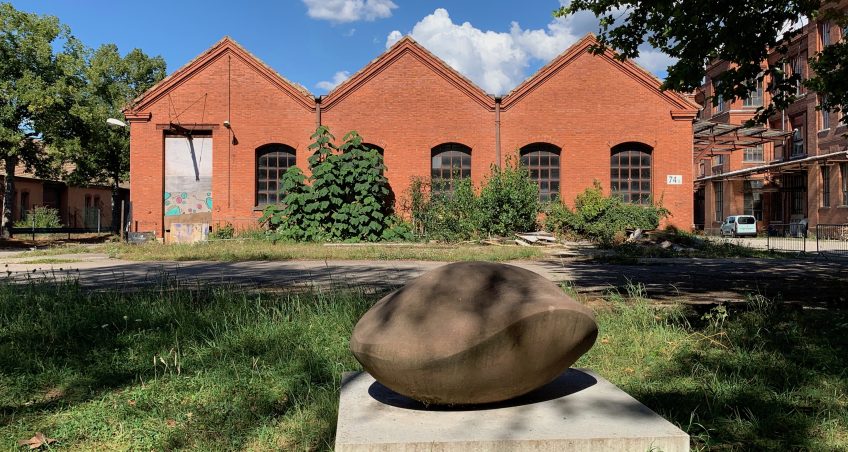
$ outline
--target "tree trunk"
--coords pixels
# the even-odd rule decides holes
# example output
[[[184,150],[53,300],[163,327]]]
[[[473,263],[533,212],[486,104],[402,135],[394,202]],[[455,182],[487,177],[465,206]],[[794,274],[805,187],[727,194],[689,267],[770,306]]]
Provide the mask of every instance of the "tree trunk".
[[[111,198],[112,206],[112,217],[111,221],[112,233],[120,236],[121,232],[120,231],[123,226],[120,222],[121,214],[121,199],[119,185],[119,181],[117,178],[113,178],[112,185],[112,194]]]
[[[15,168],[17,164],[17,157],[6,157],[4,160],[6,176],[5,177],[5,188],[3,197],[2,222],[0,225],[0,233],[3,238],[11,238],[11,229],[14,222],[12,217],[13,213],[12,208],[13,208],[15,191]]]

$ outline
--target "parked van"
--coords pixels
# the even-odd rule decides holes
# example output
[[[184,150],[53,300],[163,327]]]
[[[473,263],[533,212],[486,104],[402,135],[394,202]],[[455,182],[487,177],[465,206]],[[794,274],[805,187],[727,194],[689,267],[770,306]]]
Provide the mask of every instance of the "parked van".
[[[736,215],[732,216],[728,216],[721,225],[720,230],[720,236],[731,236],[735,237],[744,235],[755,236],[757,235],[757,229],[755,216],[750,215]]]

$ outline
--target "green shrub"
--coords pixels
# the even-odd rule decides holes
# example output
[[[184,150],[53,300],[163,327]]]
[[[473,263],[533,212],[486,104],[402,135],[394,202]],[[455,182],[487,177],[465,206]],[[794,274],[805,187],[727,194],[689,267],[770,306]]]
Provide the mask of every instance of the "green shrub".
[[[210,238],[222,240],[223,239],[232,239],[235,234],[235,228],[231,223],[227,222],[223,225],[219,225],[214,229],[210,233]]]
[[[387,228],[383,230],[382,236],[382,240],[394,242],[403,241],[411,241],[415,240],[415,236],[413,233],[413,227],[410,223],[395,215],[392,215],[389,220]]]
[[[43,206],[37,206],[28,211],[25,218],[15,223],[13,227],[20,228],[60,228],[63,226],[60,219],[58,209],[55,209]]]
[[[539,212],[538,185],[530,179],[529,174],[516,158],[508,158],[504,169],[493,165],[490,174],[485,180],[478,196],[470,179],[462,179],[455,182],[453,191],[432,194],[432,188],[422,178],[413,178],[409,188],[408,205],[412,215],[412,229],[418,235],[430,240],[453,242],[468,240],[475,240],[488,235],[499,235],[504,236],[517,232],[535,230],[537,216]]]
[[[547,217],[546,225],[549,230],[561,233],[574,233],[591,239],[605,246],[609,246],[617,242],[623,241],[626,229],[641,229],[648,230],[657,228],[661,219],[669,216],[669,211],[660,205],[640,205],[624,203],[619,197],[611,196],[604,196],[599,182],[595,181],[593,187],[587,189],[576,197],[574,211],[561,204],[553,206]]]
[[[265,222],[283,239],[301,241],[377,241],[383,238],[385,230],[390,227],[392,205],[382,157],[377,151],[363,146],[361,137],[354,131],[347,133],[340,148],[333,144],[334,138],[327,127],[321,125],[311,137],[314,141],[308,148],[314,152],[308,159],[311,175],[308,179],[298,167],[292,167],[283,175],[281,192],[284,196],[280,204],[266,207],[264,214],[260,221]]]
[[[529,172],[515,156],[507,158],[505,165],[502,169],[494,165],[491,166],[491,172],[480,192],[479,205],[481,220],[480,225],[484,234],[505,236],[517,232],[524,232],[536,230],[536,221],[540,208],[538,183],[530,179]]]
[[[409,205],[411,212],[413,233],[425,239],[452,242],[474,239],[478,237],[480,220],[478,206],[478,200],[470,179],[460,179],[455,182],[453,191],[433,193],[430,184],[421,178],[413,177],[409,189]]]

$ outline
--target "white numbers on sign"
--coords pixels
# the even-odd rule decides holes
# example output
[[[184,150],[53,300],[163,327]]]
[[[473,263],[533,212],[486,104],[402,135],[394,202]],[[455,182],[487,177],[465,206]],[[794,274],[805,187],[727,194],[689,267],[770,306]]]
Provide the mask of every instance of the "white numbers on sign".
[[[667,175],[667,184],[670,185],[681,185],[683,182],[683,176],[681,175]]]

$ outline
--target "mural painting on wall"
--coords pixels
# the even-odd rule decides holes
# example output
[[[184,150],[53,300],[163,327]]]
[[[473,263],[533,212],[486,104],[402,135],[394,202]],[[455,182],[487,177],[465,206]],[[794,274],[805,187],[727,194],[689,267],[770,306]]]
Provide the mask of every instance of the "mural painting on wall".
[[[194,243],[207,240],[209,235],[210,227],[208,223],[172,223],[170,226],[170,243]]]
[[[172,216],[211,212],[212,208],[211,184],[212,180],[212,137],[184,136],[165,137],[165,176],[164,199],[164,216]]]

